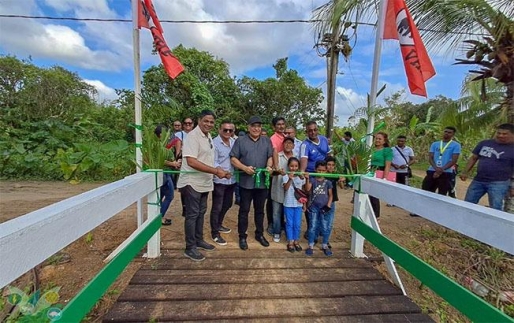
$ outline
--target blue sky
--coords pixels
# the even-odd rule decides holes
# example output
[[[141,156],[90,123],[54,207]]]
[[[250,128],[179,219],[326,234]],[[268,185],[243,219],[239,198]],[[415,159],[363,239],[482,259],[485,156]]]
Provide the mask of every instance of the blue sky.
[[[15,55],[19,58],[31,58],[37,66],[59,65],[77,73],[82,78],[97,88],[99,93],[98,100],[115,98],[114,89],[123,88],[133,89],[132,23],[114,22],[82,22],[5,18],[0,18],[0,55]],[[304,23],[280,24],[175,24],[163,23],[166,41],[171,48],[181,43],[185,46],[207,51],[229,63],[233,76],[245,75],[261,79],[274,76],[273,65],[278,58],[289,57],[289,67],[298,71],[310,85],[326,90],[326,59],[318,56],[313,48],[314,40],[312,25]],[[160,20],[271,20],[310,19],[312,9],[327,1],[316,0],[153,0]],[[340,125],[344,125],[356,109],[364,105],[370,86],[374,41],[374,28],[360,25],[358,32],[358,40],[349,61],[340,60],[337,82],[336,111]],[[131,18],[130,0],[2,0],[0,4],[0,14],[36,15],[85,18]],[[462,51],[438,53],[428,49],[437,73],[427,84],[429,99],[441,94],[454,99],[459,97],[461,85],[468,68],[451,65],[456,57],[462,57]],[[384,41],[379,86],[387,83],[387,88],[382,98],[395,92],[406,88],[407,84],[397,41]],[[141,34],[141,70],[160,63],[158,56],[150,55],[152,47],[150,31],[142,29]],[[425,102],[425,98],[410,95],[406,90],[405,100],[417,103]]]

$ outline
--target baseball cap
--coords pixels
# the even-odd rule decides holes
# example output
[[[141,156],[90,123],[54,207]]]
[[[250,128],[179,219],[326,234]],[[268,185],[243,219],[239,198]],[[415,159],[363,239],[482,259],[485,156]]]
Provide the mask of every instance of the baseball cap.
[[[255,123],[258,123],[262,124],[262,121],[260,117],[258,116],[253,116],[248,120],[248,124],[251,125]]]

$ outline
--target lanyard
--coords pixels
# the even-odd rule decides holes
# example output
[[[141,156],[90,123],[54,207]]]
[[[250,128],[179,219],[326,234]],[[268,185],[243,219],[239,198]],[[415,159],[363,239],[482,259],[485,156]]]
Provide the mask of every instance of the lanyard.
[[[442,156],[445,150],[446,150],[453,140],[450,140],[443,148],[443,142],[441,139],[440,144],[440,154],[439,158],[442,158]]]

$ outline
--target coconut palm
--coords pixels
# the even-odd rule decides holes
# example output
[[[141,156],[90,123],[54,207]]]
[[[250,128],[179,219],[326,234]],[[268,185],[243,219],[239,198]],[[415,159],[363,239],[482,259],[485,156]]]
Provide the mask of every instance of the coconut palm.
[[[437,50],[445,49],[450,51],[461,48],[466,50],[465,59],[458,59],[456,64],[477,65],[480,69],[471,71],[476,76],[471,80],[482,80],[482,99],[486,97],[485,93],[486,85],[485,79],[491,78],[504,85],[504,98],[501,107],[509,122],[514,123],[514,2],[510,0],[462,0],[454,1],[436,0],[418,1],[410,0],[410,9],[417,23],[423,38],[428,47]]]

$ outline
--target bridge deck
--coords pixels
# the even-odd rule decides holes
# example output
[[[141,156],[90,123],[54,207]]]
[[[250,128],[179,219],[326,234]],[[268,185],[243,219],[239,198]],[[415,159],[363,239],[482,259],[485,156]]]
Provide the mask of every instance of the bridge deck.
[[[230,246],[218,247],[216,251],[204,252],[208,259],[198,264],[184,257],[179,249],[164,249],[162,257],[143,266],[134,276],[128,286],[104,318],[104,322],[231,321],[262,322],[433,322],[429,316],[422,314],[420,308],[389,282],[365,260],[349,258],[348,250],[342,250],[342,245],[334,245],[334,257],[326,257],[317,249],[313,257],[306,257],[303,252],[291,254],[282,248],[262,248],[254,242],[246,252]]]

